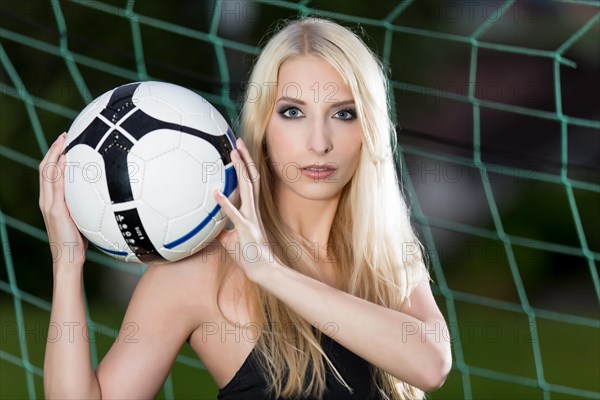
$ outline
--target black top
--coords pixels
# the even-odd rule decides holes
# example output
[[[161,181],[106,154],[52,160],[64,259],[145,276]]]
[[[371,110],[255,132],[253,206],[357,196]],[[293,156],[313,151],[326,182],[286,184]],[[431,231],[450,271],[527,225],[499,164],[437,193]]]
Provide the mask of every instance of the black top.
[[[355,391],[351,393],[337,380],[326,363],[326,389],[323,400],[377,400],[381,397],[376,393],[376,389],[371,380],[370,364],[366,361],[327,336],[322,335],[322,348],[345,381]],[[274,394],[267,392],[267,383],[260,370],[255,349],[253,349],[241,367],[229,383],[219,391],[217,400],[275,400]],[[305,397],[301,400],[318,400],[312,397]],[[282,397],[276,400],[283,400]]]

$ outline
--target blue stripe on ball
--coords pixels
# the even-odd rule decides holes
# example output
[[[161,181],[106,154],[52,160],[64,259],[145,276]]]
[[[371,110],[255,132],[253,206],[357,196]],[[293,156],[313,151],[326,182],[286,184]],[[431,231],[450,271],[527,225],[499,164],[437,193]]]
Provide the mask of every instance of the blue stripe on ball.
[[[221,207],[217,204],[201,222],[189,232],[181,237],[171,242],[163,245],[166,249],[172,249],[176,247],[190,239],[203,229],[217,214]],[[223,192],[227,197],[237,188],[237,177],[233,165],[232,165],[225,169],[225,182]]]

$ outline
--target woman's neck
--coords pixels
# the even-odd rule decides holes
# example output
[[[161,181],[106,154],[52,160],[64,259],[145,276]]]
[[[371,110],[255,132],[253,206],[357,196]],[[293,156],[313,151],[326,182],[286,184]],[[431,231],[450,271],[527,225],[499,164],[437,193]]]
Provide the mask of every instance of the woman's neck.
[[[315,200],[302,197],[288,189],[284,188],[275,188],[274,198],[275,204],[282,218],[288,226],[313,246],[317,246],[320,250],[318,254],[321,260],[327,256],[326,250],[331,229],[341,195],[339,194],[332,198]]]

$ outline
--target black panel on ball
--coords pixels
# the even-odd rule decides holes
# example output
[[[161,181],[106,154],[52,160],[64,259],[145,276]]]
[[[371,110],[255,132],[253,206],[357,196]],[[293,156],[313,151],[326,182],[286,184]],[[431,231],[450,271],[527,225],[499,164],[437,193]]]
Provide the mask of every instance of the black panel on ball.
[[[100,113],[114,124],[115,124],[125,116],[129,111],[135,107],[135,105],[132,98],[140,83],[133,83],[118,87],[113,92],[105,109]]]
[[[217,150],[224,165],[228,165],[231,161],[230,157],[230,153],[233,149],[226,134],[215,136],[193,128],[159,120],[147,114],[140,109],[136,109],[120,126],[133,137],[138,140],[149,133],[161,129],[165,129],[184,132],[185,133],[205,140],[212,144]]]
[[[105,140],[99,150],[99,152],[103,158],[105,166],[106,178],[111,201],[113,204],[117,203],[121,203],[134,200],[129,177],[129,172],[127,156],[133,144],[130,140],[115,130]]]
[[[135,254],[142,262],[147,263],[165,260],[158,252],[153,244],[148,237],[140,218],[138,211],[134,208],[132,209],[115,212],[115,219],[126,243]]]
[[[67,146],[63,152],[65,155],[73,147],[79,144],[84,144],[89,146],[93,149],[97,146],[100,141],[104,136],[109,129],[109,125],[104,122],[98,118],[95,118],[82,132],[77,138],[76,138]]]

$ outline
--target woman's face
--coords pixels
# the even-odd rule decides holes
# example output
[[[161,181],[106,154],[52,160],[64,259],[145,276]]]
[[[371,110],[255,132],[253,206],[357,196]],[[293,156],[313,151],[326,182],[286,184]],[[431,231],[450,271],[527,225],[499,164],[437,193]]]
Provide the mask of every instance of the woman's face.
[[[274,109],[267,124],[266,139],[270,165],[275,174],[277,188],[281,190],[289,190],[304,198],[315,200],[323,200],[336,196],[353,175],[358,165],[361,146],[361,130],[352,93],[335,69],[325,61],[314,56],[302,56],[285,61],[280,67]]]

